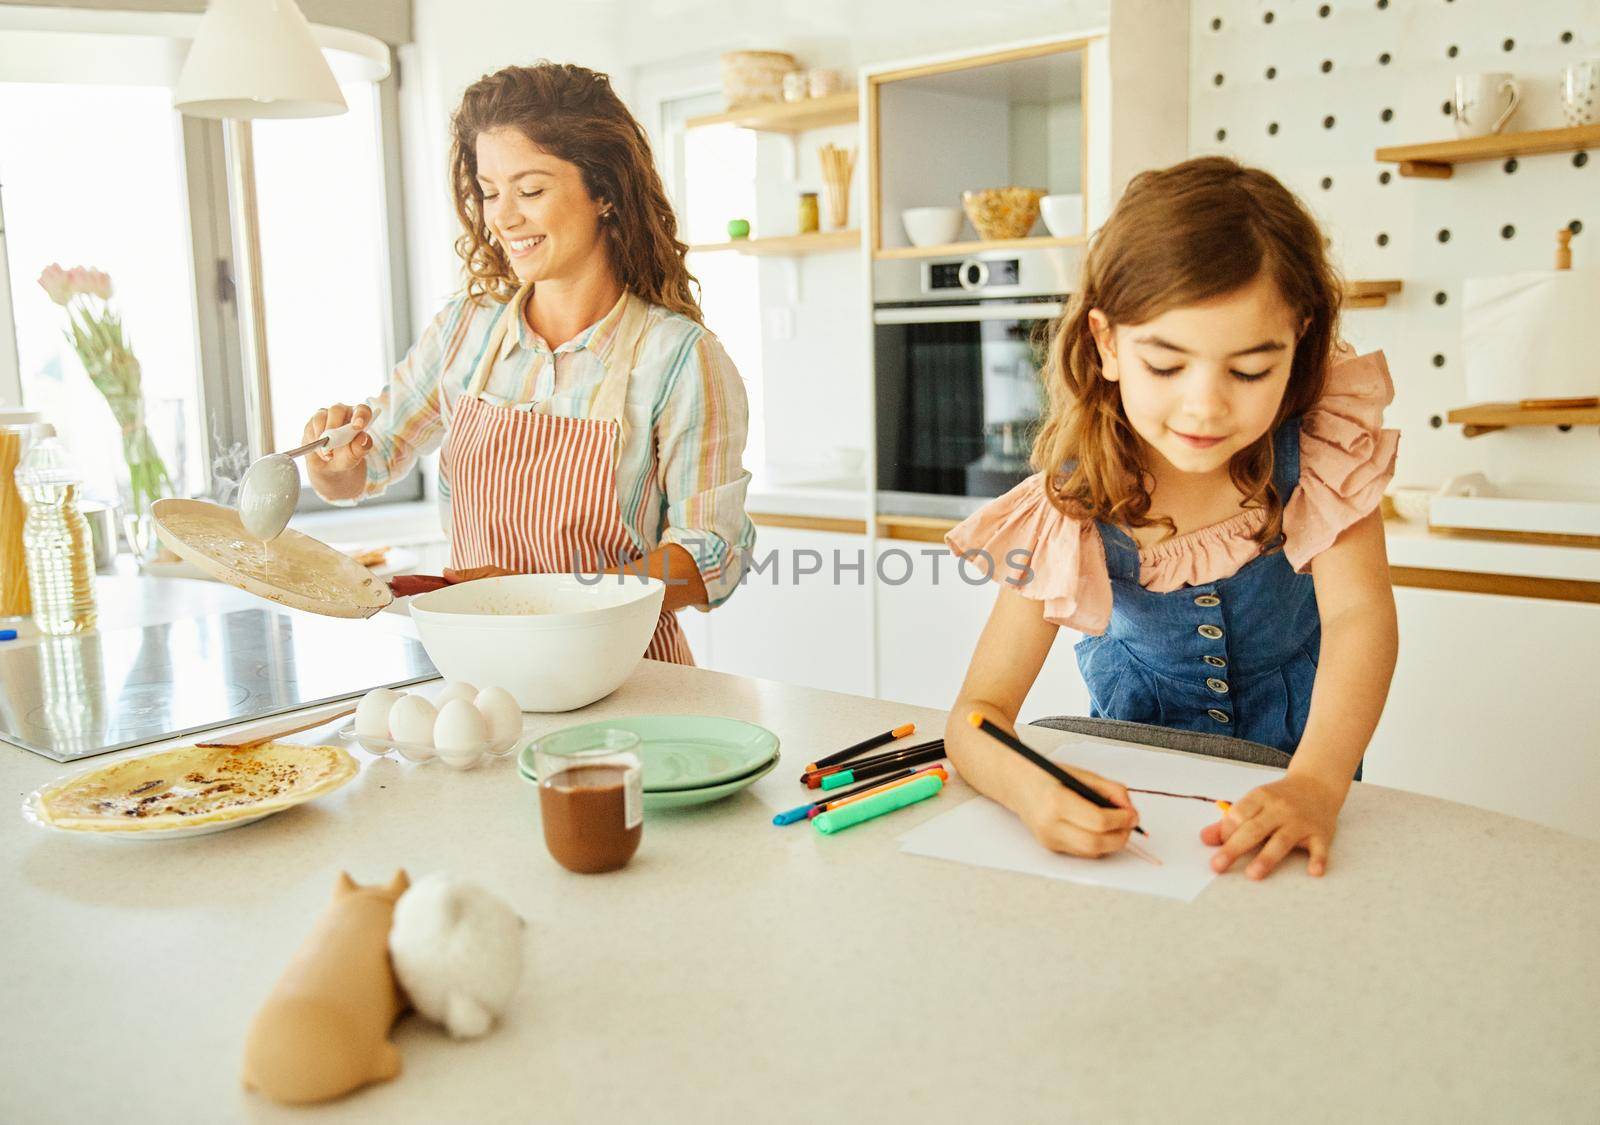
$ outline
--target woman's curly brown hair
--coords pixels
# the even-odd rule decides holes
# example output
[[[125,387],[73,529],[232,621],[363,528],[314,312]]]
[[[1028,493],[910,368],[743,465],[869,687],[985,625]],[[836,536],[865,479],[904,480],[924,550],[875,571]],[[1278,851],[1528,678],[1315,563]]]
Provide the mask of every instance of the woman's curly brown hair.
[[[1256,539],[1266,548],[1278,543],[1284,502],[1272,485],[1273,459],[1272,432],[1283,422],[1304,412],[1320,397],[1336,343],[1343,285],[1326,255],[1324,235],[1302,203],[1271,174],[1213,155],[1135,176],[1085,255],[1081,283],[1054,332],[1044,373],[1052,405],[1031,453],[1034,468],[1045,473],[1046,491],[1053,504],[1068,514],[1136,527],[1160,523],[1175,531],[1171,519],[1150,519],[1151,499],[1142,445],[1125,414],[1117,384],[1105,378],[1089,322],[1089,311],[1099,308],[1113,325],[1140,325],[1174,308],[1198,304],[1246,287],[1266,270],[1298,323],[1307,322],[1297,341],[1284,397],[1269,432],[1233,457],[1228,470],[1247,507],[1264,507],[1268,517]]]
[[[685,265],[686,245],[677,238],[677,221],[654,164],[647,135],[611,87],[608,76],[580,66],[540,62],[532,66],[510,66],[480,79],[467,89],[452,119],[451,180],[456,210],[465,231],[455,243],[468,275],[467,296],[508,301],[520,284],[502,248],[493,241],[484,213],[482,190],[477,180],[476,138],[482,131],[512,127],[545,152],[577,166],[590,197],[612,205],[600,230],[617,280],[636,296],[702,324],[696,282]]]

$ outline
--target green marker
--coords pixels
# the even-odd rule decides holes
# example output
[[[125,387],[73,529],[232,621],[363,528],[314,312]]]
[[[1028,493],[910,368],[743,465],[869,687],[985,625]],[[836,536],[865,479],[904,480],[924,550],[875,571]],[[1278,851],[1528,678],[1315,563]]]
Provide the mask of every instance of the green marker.
[[[827,836],[865,821],[894,811],[938,794],[944,785],[943,780],[935,774],[931,774],[912,782],[901,785],[880,794],[858,800],[818,815],[812,821],[817,831]]]

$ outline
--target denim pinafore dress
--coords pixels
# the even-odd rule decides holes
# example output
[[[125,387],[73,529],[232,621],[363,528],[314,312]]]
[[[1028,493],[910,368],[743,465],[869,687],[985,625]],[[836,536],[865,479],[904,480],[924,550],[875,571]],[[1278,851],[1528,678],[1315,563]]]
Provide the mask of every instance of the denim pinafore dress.
[[[1112,613],[1105,633],[1084,638],[1075,648],[1079,666],[1092,698],[1091,716],[1154,724],[1169,728],[1232,736],[1271,746],[1292,754],[1305,730],[1320,649],[1320,620],[1311,574],[1296,574],[1280,548],[1261,554],[1227,578],[1162,594],[1141,587],[1138,545],[1124,530],[1101,521],[1099,527],[1112,588]],[[1274,434],[1274,486],[1286,504],[1300,476],[1300,418],[1288,419]]]

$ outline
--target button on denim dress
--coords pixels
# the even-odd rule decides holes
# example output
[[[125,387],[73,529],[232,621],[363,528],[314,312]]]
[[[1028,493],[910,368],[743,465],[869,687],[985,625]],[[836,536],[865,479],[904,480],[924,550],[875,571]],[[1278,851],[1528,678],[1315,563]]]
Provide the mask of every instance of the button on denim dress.
[[[1259,555],[1229,578],[1160,594],[1140,586],[1139,547],[1126,532],[1110,523],[1098,523],[1112,587],[1112,614],[1105,634],[1086,637],[1075,650],[1092,702],[1091,715],[1242,738],[1294,753],[1306,726],[1320,647],[1320,621],[1311,574],[1296,574],[1280,547]],[[1275,431],[1273,484],[1286,504],[1300,478],[1300,418],[1292,418]]]

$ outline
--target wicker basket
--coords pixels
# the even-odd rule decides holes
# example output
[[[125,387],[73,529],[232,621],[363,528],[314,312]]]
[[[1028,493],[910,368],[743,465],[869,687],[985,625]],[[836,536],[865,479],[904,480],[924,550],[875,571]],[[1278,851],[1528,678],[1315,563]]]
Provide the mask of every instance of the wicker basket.
[[[789,53],[772,51],[738,51],[722,54],[721,59],[722,83],[728,111],[751,105],[783,101],[783,76],[800,68],[798,60]]]

